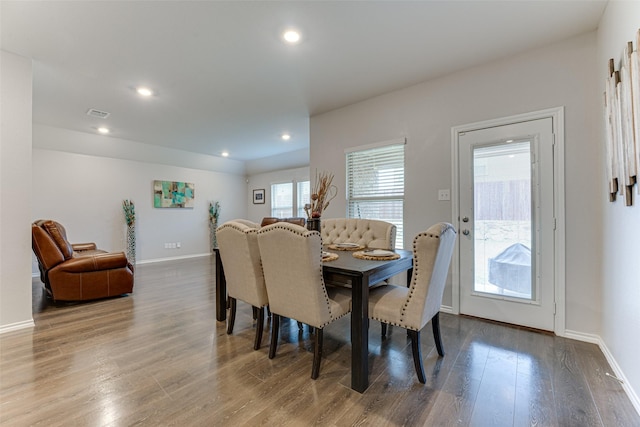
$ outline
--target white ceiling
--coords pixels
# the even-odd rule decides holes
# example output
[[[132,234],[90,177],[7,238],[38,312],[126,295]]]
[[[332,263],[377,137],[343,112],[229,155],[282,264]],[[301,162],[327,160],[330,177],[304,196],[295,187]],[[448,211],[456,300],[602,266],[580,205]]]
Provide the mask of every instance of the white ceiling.
[[[500,1],[235,1],[1,1],[1,48],[34,59],[34,122],[84,132],[93,132],[101,124],[110,127],[114,137],[218,156],[227,149],[231,158],[245,161],[308,148],[309,117],[374,96],[595,29],[607,2],[594,0]],[[297,46],[285,45],[280,34],[289,26],[301,30],[304,39]],[[145,84],[158,92],[152,99],[141,99],[132,88]],[[90,107],[112,113],[107,119],[93,118],[85,114]],[[279,138],[283,132],[290,132],[293,138],[286,143]]]

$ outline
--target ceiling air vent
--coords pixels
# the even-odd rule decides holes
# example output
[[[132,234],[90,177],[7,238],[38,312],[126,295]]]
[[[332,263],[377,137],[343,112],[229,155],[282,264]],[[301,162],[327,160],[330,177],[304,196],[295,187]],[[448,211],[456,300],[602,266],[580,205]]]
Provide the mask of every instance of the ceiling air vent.
[[[103,119],[108,117],[110,114],[111,113],[107,112],[91,108],[87,111],[87,115],[94,117],[101,118]]]

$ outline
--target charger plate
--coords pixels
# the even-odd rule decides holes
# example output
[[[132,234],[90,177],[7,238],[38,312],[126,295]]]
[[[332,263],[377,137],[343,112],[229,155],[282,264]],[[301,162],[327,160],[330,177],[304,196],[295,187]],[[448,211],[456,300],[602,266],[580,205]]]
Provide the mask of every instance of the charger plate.
[[[333,261],[339,258],[339,255],[334,253],[326,252],[322,252],[322,261],[324,262]]]
[[[329,249],[341,251],[356,251],[361,250],[365,248],[365,246],[359,244],[353,243],[333,243],[335,244],[330,244],[327,246]]]
[[[353,252],[352,256],[359,259],[368,260],[390,260],[399,259],[400,255],[394,252],[389,250],[375,249],[369,249],[369,250]]]

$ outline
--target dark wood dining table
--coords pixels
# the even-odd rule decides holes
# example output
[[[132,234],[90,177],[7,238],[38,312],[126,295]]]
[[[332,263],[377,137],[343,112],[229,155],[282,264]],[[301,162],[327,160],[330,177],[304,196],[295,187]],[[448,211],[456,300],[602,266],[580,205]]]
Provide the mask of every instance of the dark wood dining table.
[[[327,284],[339,284],[351,286],[352,292],[351,333],[352,352],[351,373],[351,388],[361,393],[367,389],[369,384],[368,371],[368,329],[369,325],[368,314],[368,303],[369,289],[374,285],[401,273],[407,271],[407,285],[410,280],[413,267],[412,251],[394,250],[400,255],[400,259],[390,260],[364,260],[353,257],[350,251],[333,251],[339,255],[338,260],[323,262],[323,276]],[[216,259],[216,320],[221,321],[226,321],[226,284],[222,263],[217,248],[213,251]]]

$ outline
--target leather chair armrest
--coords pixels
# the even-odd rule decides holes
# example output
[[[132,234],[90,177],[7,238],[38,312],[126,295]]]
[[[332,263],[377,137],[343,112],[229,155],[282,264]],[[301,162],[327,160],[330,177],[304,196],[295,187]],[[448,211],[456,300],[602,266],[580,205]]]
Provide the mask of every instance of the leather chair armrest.
[[[128,263],[126,256],[123,251],[118,253],[111,253],[99,254],[91,256],[86,256],[70,259],[57,267],[61,271],[76,273],[106,270],[126,267]]]
[[[73,250],[73,251],[78,252],[89,250],[96,250],[97,248],[96,244],[94,243],[76,243],[71,245]]]

